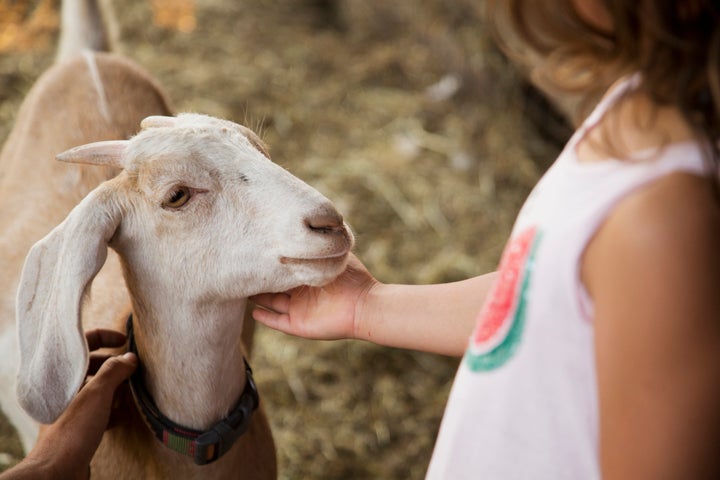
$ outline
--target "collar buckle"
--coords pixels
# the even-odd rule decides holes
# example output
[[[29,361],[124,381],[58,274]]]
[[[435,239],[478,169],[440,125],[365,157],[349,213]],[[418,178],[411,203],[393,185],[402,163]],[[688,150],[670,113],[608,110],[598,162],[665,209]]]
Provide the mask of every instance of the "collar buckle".
[[[252,375],[252,371],[249,365],[245,360],[246,372],[246,387],[237,405],[229,415],[216,424],[209,430],[201,434],[195,441],[194,461],[198,466],[213,462],[225,454],[244,433],[248,430],[253,411],[258,408],[259,402],[257,390]]]

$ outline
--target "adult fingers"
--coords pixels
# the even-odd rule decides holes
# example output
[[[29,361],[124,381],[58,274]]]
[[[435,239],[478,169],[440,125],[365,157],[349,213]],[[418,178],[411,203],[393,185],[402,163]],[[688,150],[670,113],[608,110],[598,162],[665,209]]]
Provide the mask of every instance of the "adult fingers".
[[[95,376],[90,378],[55,424],[48,429],[48,434],[51,438],[57,432],[66,432],[62,435],[73,435],[77,437],[74,445],[68,445],[69,449],[75,451],[83,451],[87,448],[91,448],[90,457],[109,421],[114,394],[118,386],[131,375],[137,365],[137,357],[132,353],[127,353],[122,355],[109,358],[102,365]],[[52,440],[51,444],[57,442]]]
[[[92,376],[96,375],[101,366],[110,358],[114,355],[110,354],[103,354],[95,352],[90,354],[89,363],[87,373],[88,376]]]
[[[45,433],[41,435],[33,452],[48,452],[44,456],[60,458],[57,478],[77,478],[77,472],[84,472],[99,444],[110,419],[114,395],[118,386],[131,375],[137,365],[137,357],[130,352],[122,355],[109,358],[102,365],[95,376],[91,378],[55,423],[49,426]]]
[[[108,359],[102,364],[93,378],[88,381],[88,386],[92,385],[93,388],[106,389],[113,391],[124,381],[130,377],[137,367],[138,361],[134,353],[128,352],[122,355],[113,356]]]
[[[126,341],[126,335],[117,331],[105,329],[94,329],[86,332],[85,334],[89,349],[92,351],[101,348],[108,348],[121,347]]]

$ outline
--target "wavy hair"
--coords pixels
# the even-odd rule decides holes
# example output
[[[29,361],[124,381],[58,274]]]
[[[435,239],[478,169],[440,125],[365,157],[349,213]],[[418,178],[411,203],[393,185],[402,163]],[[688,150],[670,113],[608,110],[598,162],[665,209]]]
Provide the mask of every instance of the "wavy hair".
[[[631,72],[641,72],[642,80],[639,89],[658,105],[676,107],[701,140],[709,145],[711,165],[716,168],[720,165],[718,142],[720,138],[720,2],[713,0],[597,0],[608,15],[612,28],[608,30],[581,16],[572,0],[545,1],[529,0],[486,0],[487,14],[495,34],[506,53],[531,67],[535,76],[562,91],[580,93],[585,100],[581,104],[586,114],[590,102],[594,102],[613,80]]]

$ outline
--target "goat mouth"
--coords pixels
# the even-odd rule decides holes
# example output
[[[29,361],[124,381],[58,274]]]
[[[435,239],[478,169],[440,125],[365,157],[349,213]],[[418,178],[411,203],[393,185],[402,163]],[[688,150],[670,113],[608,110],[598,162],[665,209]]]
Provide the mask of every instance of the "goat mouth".
[[[347,257],[350,251],[345,251],[336,254],[313,257],[292,257],[280,256],[280,263],[285,264],[311,264],[334,263],[344,261]]]

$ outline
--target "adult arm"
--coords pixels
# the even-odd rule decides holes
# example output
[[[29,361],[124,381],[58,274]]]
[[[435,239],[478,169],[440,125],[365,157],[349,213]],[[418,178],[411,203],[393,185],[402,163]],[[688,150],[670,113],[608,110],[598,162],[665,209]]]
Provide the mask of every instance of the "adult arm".
[[[114,393],[118,386],[129,377],[136,368],[137,360],[134,354],[127,353],[120,356],[91,356],[89,371],[90,378],[56,422],[51,425],[42,428],[36,445],[24,460],[16,466],[0,475],[0,480],[49,479],[89,479],[89,464],[111,419],[112,407]],[[109,330],[93,330],[85,333],[91,351],[105,347],[118,347],[124,345],[125,334]]]

